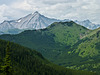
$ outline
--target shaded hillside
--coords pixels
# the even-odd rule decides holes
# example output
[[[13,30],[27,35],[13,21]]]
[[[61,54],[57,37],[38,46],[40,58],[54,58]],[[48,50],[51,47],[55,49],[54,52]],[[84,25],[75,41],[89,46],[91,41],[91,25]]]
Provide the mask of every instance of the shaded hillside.
[[[71,70],[55,65],[49,62],[44,58],[43,57],[41,54],[33,50],[31,50],[22,46],[18,45],[19,44],[9,43],[11,58],[11,64],[13,68],[14,71],[16,71],[12,74],[15,75],[81,75],[79,74],[84,75],[96,75],[95,73],[83,71],[79,71]],[[3,65],[3,61],[2,59],[5,57],[5,51],[7,43],[6,41],[0,40],[0,63],[2,63],[1,65]]]

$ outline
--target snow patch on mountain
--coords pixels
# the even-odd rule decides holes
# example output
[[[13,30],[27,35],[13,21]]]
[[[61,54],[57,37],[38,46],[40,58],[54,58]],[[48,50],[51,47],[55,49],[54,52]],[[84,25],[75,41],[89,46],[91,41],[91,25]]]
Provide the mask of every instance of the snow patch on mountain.
[[[21,22],[20,18],[17,22]]]

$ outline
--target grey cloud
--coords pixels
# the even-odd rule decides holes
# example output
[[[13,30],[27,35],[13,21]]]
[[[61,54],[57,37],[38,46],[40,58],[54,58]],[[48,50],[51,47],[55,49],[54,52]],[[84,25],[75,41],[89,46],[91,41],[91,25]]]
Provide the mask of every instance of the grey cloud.
[[[0,0],[0,5],[5,4],[9,5],[14,2],[16,1],[14,0]],[[18,1],[20,0],[15,0]]]
[[[67,3],[76,2],[78,0],[43,0],[43,3],[53,5],[59,3]]]

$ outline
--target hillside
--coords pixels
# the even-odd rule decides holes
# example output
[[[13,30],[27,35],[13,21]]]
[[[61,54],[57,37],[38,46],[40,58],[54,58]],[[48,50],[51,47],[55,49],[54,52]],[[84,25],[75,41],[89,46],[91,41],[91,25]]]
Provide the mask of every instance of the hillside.
[[[74,53],[78,53],[79,56],[83,58],[87,58],[89,59],[85,61],[87,62],[82,62],[83,64],[80,63],[80,66],[79,64],[77,65],[76,63],[76,66],[71,66],[74,68],[80,67],[78,68],[83,69],[85,68],[86,70],[88,66],[89,68],[87,69],[91,70],[98,71],[100,70],[100,28],[97,29],[93,30],[91,33],[84,37],[84,38],[74,45],[72,49],[71,50],[73,51],[70,51],[70,55],[72,52],[72,55],[74,51]],[[87,63],[88,61],[88,65]]]
[[[94,33],[95,36],[95,30],[93,31],[94,30],[89,30],[86,28],[77,24],[72,21],[70,22],[56,22],[50,25],[48,28],[39,30],[31,30],[25,31],[19,34],[15,35],[1,35],[0,38],[6,40],[7,40],[18,43],[19,44],[25,46],[29,48],[34,49],[38,51],[46,58],[52,62],[65,67],[76,69],[85,70],[94,71],[98,71],[99,67],[98,67],[94,69],[94,66],[91,67],[91,68],[88,66],[84,66],[84,64],[90,64],[90,67],[92,62],[91,60],[93,60],[93,62],[98,62],[98,60],[100,53],[99,54],[99,49],[94,49],[90,51],[92,52],[89,52],[89,50],[93,48],[90,46],[90,49],[88,47],[89,47],[88,45],[91,43],[91,42],[88,42],[88,39],[89,39],[88,36],[90,36]],[[87,41],[88,43],[86,45],[82,46],[82,47],[87,46],[88,46],[86,49],[80,47],[83,42]],[[82,66],[83,64],[83,67],[81,68],[79,67],[78,69],[78,66]],[[97,42],[97,39],[96,41],[94,40],[95,42]],[[84,54],[84,50],[86,50],[85,52]],[[96,65],[95,63],[92,65]],[[98,57],[98,58],[97,59],[96,57]],[[92,36],[91,38],[93,38]],[[90,40],[92,41],[94,41],[92,40]]]
[[[45,29],[39,30],[31,30],[25,31],[17,35],[1,35],[0,38],[6,40],[12,41],[27,47],[33,49],[35,49],[42,53],[44,57],[45,56],[47,58],[52,60],[53,57],[55,61],[56,57],[57,56],[64,51],[69,48],[73,45],[79,40],[81,39],[81,35],[85,35],[88,34],[89,30],[71,21],[72,22],[58,22],[58,23],[56,22],[52,24],[52,25]]]
[[[55,65],[49,62],[39,53],[34,50],[32,50],[28,48],[26,48],[17,44],[11,43],[9,43],[10,50],[11,60],[11,64],[13,68],[14,72],[13,71],[13,75],[24,75],[22,74],[27,75],[81,75],[79,74],[84,75],[84,74],[87,75],[96,75],[95,73],[83,71],[79,71],[71,70]],[[5,56],[5,51],[7,43],[7,41],[1,40],[0,41],[0,63],[2,63],[1,66],[3,63],[3,59]]]

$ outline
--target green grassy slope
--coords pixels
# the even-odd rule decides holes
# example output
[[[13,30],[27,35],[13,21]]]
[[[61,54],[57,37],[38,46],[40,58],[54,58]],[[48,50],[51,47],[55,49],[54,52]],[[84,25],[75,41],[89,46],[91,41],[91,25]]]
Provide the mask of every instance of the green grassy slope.
[[[80,69],[86,69],[90,70],[99,71],[100,69],[100,28],[97,29],[92,31],[89,35],[85,36],[85,38],[84,38],[74,45],[70,52],[70,55],[72,53],[73,55],[73,52],[78,54],[78,56],[79,56],[86,59],[87,58],[89,59],[85,61],[87,62],[83,62],[75,66],[74,65],[70,67],[77,68],[78,67]]]
[[[70,46],[74,45],[77,41],[81,39],[81,35],[82,36],[87,34],[91,31],[89,30],[84,27],[77,24],[72,21],[70,22],[57,22],[53,24],[47,28],[49,31],[51,33],[55,35],[54,40],[57,42],[64,44],[66,44],[66,46]]]
[[[8,44],[10,45],[11,61],[12,66],[14,71],[16,71],[12,74],[15,75],[96,75],[95,73],[84,71],[78,71],[67,69],[66,68],[55,65],[47,61],[41,54],[34,50],[30,50],[29,48],[26,48],[17,44],[12,43]],[[2,63],[1,66],[3,63],[3,59],[5,56],[5,51],[7,43],[6,41],[0,40],[0,63]]]
[[[79,56],[84,57],[88,56],[92,57],[100,54],[100,29],[98,29],[94,31],[89,34],[90,35],[86,37],[82,40],[86,40],[83,42],[80,43],[82,44],[79,44],[77,50],[76,48],[76,52],[79,52],[80,49],[80,51]]]

